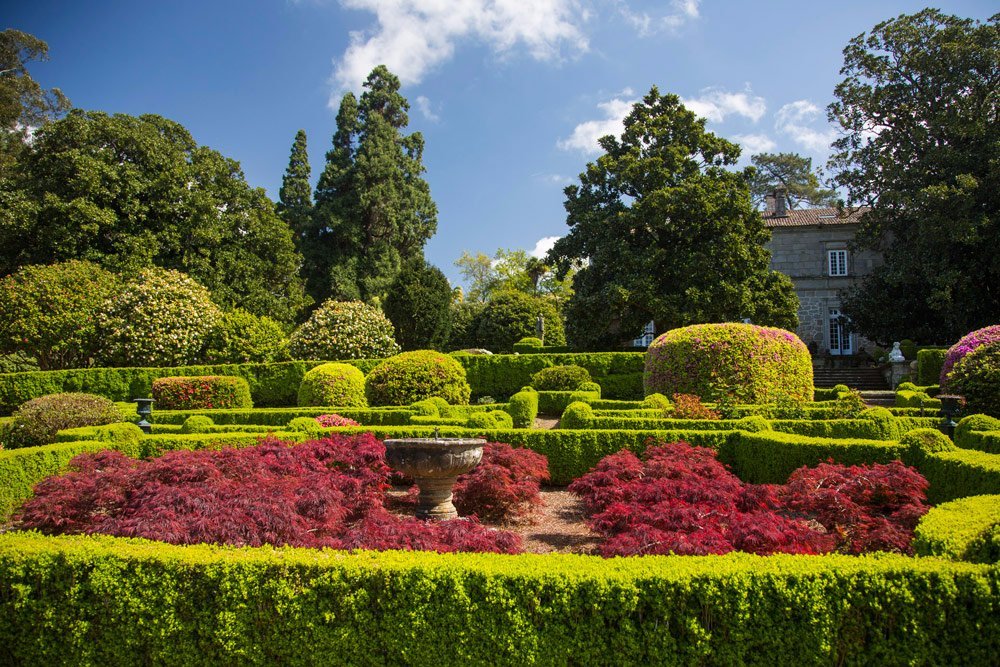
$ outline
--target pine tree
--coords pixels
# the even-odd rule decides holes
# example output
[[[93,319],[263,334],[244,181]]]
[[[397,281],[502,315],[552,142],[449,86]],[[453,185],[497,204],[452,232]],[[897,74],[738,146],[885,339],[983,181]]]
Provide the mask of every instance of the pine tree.
[[[291,151],[290,159],[279,191],[278,214],[292,229],[297,246],[301,252],[304,238],[311,223],[312,205],[310,178],[311,173],[307,150],[307,137],[305,131],[300,129],[297,133]]]
[[[425,170],[422,161],[424,142],[421,133],[401,134],[408,123],[408,102],[399,93],[400,81],[383,66],[379,66],[368,76],[360,100],[348,92],[342,100],[337,118],[337,127],[324,171],[317,186],[309,249],[306,253],[306,273],[310,293],[318,303],[328,298],[351,299],[380,302],[404,262],[423,257],[423,246],[436,230],[436,208],[422,175]]]

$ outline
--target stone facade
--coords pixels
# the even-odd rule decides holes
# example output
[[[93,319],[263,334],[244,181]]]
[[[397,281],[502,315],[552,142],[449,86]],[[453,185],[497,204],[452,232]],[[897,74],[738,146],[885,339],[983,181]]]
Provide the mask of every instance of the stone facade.
[[[845,329],[843,320],[835,319],[841,307],[840,292],[850,288],[882,262],[881,255],[870,251],[855,252],[848,247],[858,229],[858,219],[864,211],[856,211],[849,215],[841,214],[835,209],[786,210],[782,216],[772,211],[765,212],[764,221],[771,233],[771,239],[767,246],[771,253],[771,268],[791,277],[800,302],[798,335],[814,352],[815,357],[857,354],[860,350],[871,351],[874,344]],[[831,250],[836,254],[831,261]]]

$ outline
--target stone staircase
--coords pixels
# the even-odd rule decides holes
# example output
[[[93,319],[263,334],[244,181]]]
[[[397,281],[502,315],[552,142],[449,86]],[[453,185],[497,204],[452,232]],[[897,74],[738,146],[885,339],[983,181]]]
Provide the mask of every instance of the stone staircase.
[[[844,384],[850,388],[864,391],[871,390],[889,390],[890,388],[883,375],[881,369],[872,367],[860,367],[858,368],[814,368],[814,386],[819,387],[832,387],[839,384]]]

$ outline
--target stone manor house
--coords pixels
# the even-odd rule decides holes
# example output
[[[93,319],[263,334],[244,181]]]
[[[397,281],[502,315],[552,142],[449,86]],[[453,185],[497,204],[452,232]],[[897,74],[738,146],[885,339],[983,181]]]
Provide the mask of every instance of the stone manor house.
[[[809,347],[815,357],[855,355],[863,348],[869,353],[875,347],[872,343],[845,329],[845,319],[841,313],[840,291],[851,287],[881,263],[881,254],[870,251],[852,252],[848,247],[859,228],[859,219],[866,209],[843,211],[833,208],[787,209],[783,198],[770,196],[763,214],[764,223],[771,233],[771,239],[767,246],[771,253],[771,268],[791,277],[800,302],[798,313],[799,325],[796,333]]]

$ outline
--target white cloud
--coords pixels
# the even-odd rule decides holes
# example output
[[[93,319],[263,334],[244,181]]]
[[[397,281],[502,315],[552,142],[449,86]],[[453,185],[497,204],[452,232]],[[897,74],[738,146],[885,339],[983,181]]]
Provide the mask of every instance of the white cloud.
[[[770,151],[776,147],[776,142],[765,134],[747,134],[745,135],[735,135],[734,138],[738,143],[742,145],[748,155],[752,155]]]
[[[573,182],[573,178],[571,177],[560,174],[544,174],[540,173],[533,176],[535,180],[545,184],[558,185],[567,185]]]
[[[828,125],[820,129],[812,127],[817,117],[821,116],[821,109],[808,100],[799,100],[785,105],[777,112],[775,125],[776,129],[787,135],[794,141],[807,149],[819,152],[827,152],[836,136],[834,129]]]
[[[589,44],[580,26],[589,16],[576,0],[535,0],[531,3],[514,0],[464,0],[457,2],[446,0],[339,0],[344,8],[372,12],[377,24],[369,30],[351,32],[349,46],[342,56],[334,61],[332,107],[346,90],[358,91],[370,71],[379,64],[385,64],[405,85],[419,83],[430,70],[453,57],[458,42],[472,39],[486,44],[501,57],[521,47],[535,60],[548,61],[561,59],[564,51],[585,52]]]
[[[597,154],[601,152],[598,140],[605,135],[620,136],[624,130],[623,121],[637,100],[625,98],[634,94],[631,89],[626,89],[618,96],[608,101],[598,104],[598,108],[602,111],[603,117],[596,120],[586,121],[577,125],[569,137],[557,142],[557,147],[563,150],[575,150],[588,154]]]
[[[536,242],[534,249],[530,251],[529,255],[540,259],[544,257],[560,237],[556,236],[551,236],[547,237],[543,237]]]
[[[430,101],[426,96],[421,95],[415,98],[415,106],[424,118],[430,121],[435,122],[439,121],[440,117],[433,111]]]
[[[646,12],[636,12],[623,0],[617,0],[616,4],[620,15],[638,31],[639,35],[643,37],[652,35],[662,31],[674,32],[690,21],[699,18],[699,8],[700,0],[672,0],[670,12],[660,16],[652,16]]]
[[[728,115],[734,114],[746,117],[754,122],[758,121],[766,111],[766,103],[763,97],[754,95],[748,85],[745,91],[736,93],[730,92],[717,88],[707,88],[702,90],[699,97],[688,99],[682,98],[682,102],[689,110],[714,122],[723,122]]]

